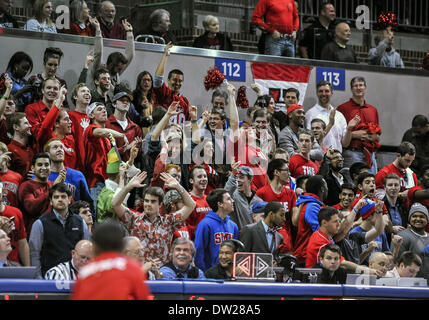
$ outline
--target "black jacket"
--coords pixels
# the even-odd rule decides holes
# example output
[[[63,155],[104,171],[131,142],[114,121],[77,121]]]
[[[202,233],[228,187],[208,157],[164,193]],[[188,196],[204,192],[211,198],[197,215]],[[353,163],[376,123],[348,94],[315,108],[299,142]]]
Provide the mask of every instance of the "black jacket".
[[[204,34],[198,37],[194,40],[193,47],[220,50],[233,51],[233,46],[231,41],[229,37],[226,35],[219,32],[214,39],[216,39],[218,44],[213,46],[211,46],[208,42],[208,32],[207,30]]]
[[[66,222],[64,228],[52,210],[44,214],[39,219],[41,220],[43,227],[43,241],[40,258],[42,275],[44,275],[46,271],[60,263],[70,260],[72,257],[71,252],[75,247],[76,243],[84,238],[83,222],[81,217],[70,212],[66,218]]]

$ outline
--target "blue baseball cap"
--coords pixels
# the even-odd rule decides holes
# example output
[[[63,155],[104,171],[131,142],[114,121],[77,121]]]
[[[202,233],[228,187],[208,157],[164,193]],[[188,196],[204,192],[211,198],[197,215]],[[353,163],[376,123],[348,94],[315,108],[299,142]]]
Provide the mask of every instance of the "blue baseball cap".
[[[264,210],[268,202],[262,201],[255,203],[252,207],[252,212],[251,210],[250,214],[255,214],[264,212]]]

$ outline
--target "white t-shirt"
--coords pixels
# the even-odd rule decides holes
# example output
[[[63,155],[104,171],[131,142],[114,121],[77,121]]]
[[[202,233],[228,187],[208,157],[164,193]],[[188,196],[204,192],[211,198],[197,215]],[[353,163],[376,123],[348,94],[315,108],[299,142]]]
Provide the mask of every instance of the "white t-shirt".
[[[338,150],[342,152],[343,148],[341,143],[342,139],[346,133],[347,127],[347,122],[343,114],[337,111],[335,114],[335,121],[333,126],[329,132],[325,137],[323,141],[323,145],[328,148],[332,145],[332,148]],[[316,104],[310,109],[305,113],[306,125],[307,129],[311,130],[311,122],[313,119],[318,118],[324,121],[327,126],[329,122],[329,117],[330,113],[333,108],[330,104],[329,111],[318,104]]]

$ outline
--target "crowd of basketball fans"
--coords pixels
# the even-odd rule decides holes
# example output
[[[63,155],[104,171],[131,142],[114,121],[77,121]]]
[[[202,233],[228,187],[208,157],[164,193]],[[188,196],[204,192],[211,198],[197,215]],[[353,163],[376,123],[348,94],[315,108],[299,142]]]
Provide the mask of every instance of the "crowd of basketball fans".
[[[126,234],[120,253],[139,261],[150,279],[199,278],[233,279],[234,252],[274,253],[275,265],[287,255],[302,267],[321,267],[323,272],[319,281],[327,283],[344,283],[346,274],[366,272],[381,277],[429,277],[429,243],[428,230],[429,181],[428,118],[423,115],[415,116],[410,130],[405,133],[394,162],[379,168],[375,155],[380,146],[381,129],[377,109],[365,99],[367,84],[363,77],[354,77],[350,84],[351,99],[338,106],[331,106],[332,84],[323,80],[316,85],[317,104],[306,110],[298,102],[300,92],[292,87],[286,91],[285,108],[278,108],[271,96],[261,94],[261,87],[251,86],[259,96],[247,110],[247,118],[239,119],[236,88],[228,82],[213,90],[210,107],[199,111],[180,91],[185,77],[179,66],[164,75],[172,43],[166,45],[154,75],[144,70],[138,76],[134,91],[123,85],[121,77],[134,56],[133,27],[126,20],[121,26],[128,44],[124,54],[113,51],[105,62],[101,61],[103,46],[101,39],[107,21],[90,18],[95,38],[94,49],[81,61],[84,65],[77,84],[67,83],[57,75],[64,54],[60,48],[47,47],[43,55],[43,70],[33,74],[33,58],[21,51],[12,55],[0,82],[0,201],[0,266],[36,266],[40,277],[48,279],[75,279],[80,269],[87,278],[98,266],[86,264],[95,256],[91,236],[93,228],[107,220],[119,221]]]

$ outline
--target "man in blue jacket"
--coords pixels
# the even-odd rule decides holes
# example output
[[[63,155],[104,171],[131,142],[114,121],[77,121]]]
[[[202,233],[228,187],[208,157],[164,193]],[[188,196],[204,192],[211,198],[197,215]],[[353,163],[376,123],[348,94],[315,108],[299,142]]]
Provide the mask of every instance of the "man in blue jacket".
[[[239,239],[239,233],[238,226],[232,221],[228,215],[234,210],[234,201],[225,189],[218,188],[210,192],[206,200],[212,210],[207,213],[205,217],[201,220],[196,229],[195,236],[195,244],[196,250],[195,259],[195,263],[197,267],[204,271],[218,263],[218,256],[220,245],[224,240],[235,239]]]

